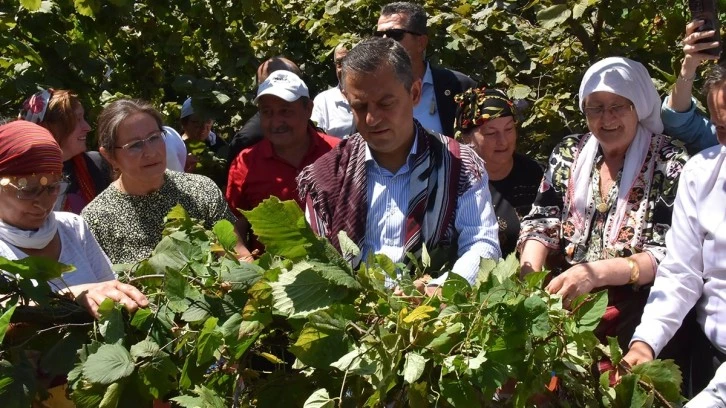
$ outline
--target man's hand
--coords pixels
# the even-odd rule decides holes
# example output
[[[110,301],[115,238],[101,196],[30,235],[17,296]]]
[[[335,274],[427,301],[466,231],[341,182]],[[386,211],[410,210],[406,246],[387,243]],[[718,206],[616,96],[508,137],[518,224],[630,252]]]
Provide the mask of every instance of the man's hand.
[[[651,347],[647,343],[640,341],[636,341],[632,343],[632,344],[627,354],[623,357],[623,361],[627,363],[630,367],[654,360],[654,353]]]
[[[568,307],[571,301],[578,296],[586,293],[590,293],[594,288],[598,287],[597,280],[592,266],[587,263],[581,263],[573,266],[553,279],[544,289],[551,294],[558,294],[562,297],[564,306]]]
[[[76,301],[87,309],[94,317],[99,318],[98,308],[103,301],[108,298],[122,305],[131,313],[135,312],[140,307],[144,307],[148,306],[148,299],[134,286],[122,283],[116,280],[87,285],[84,291],[76,297]]]

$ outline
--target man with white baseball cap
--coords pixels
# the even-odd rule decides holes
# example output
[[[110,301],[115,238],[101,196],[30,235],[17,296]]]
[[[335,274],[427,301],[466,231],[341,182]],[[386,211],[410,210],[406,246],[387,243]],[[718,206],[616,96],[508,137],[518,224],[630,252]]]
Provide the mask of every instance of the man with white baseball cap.
[[[309,122],[313,107],[306,84],[295,73],[279,70],[271,73],[259,86],[255,102],[259,107],[260,120],[264,138],[258,143],[244,150],[234,159],[229,172],[226,197],[231,209],[245,225],[244,218],[238,210],[250,210],[270,196],[275,196],[283,200],[296,200],[301,207],[303,206],[298,195],[296,178],[302,169],[333,148],[340,140],[317,131]],[[245,230],[240,230],[245,246],[251,251],[256,249],[262,251],[263,247],[249,232],[249,224]]]

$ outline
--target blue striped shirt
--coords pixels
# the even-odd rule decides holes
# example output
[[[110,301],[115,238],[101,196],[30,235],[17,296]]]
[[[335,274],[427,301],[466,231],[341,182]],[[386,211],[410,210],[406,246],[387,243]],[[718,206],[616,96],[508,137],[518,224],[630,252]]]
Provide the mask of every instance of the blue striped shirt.
[[[366,144],[366,152],[368,212],[365,236],[361,252],[365,260],[370,252],[385,254],[395,262],[403,262],[405,255],[404,251],[405,239],[405,222],[409,196],[410,171],[417,148],[417,138],[414,136],[414,143],[409,154],[407,162],[394,174],[378,165]],[[501,256],[498,239],[498,225],[494,212],[488,187],[488,177],[485,172],[481,179],[472,183],[472,187],[458,199],[455,217],[455,228],[458,234],[458,258],[451,271],[460,275],[473,284],[477,277],[481,258],[499,260]],[[448,274],[444,274],[438,278],[431,281],[431,285],[442,285]],[[387,279],[387,285],[392,287],[395,283]],[[469,149],[466,145],[461,149]]]

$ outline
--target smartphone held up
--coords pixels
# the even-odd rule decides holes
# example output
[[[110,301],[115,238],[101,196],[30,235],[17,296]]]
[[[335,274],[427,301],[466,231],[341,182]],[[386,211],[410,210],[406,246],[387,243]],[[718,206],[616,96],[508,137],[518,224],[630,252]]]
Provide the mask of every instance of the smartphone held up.
[[[700,39],[697,43],[708,43],[718,41],[719,45],[716,47],[703,50],[703,53],[719,56],[722,50],[719,21],[718,22],[717,1],[719,0],[689,0],[689,9],[694,20],[701,20],[705,22],[696,30],[697,32],[714,31],[714,35],[706,38]]]

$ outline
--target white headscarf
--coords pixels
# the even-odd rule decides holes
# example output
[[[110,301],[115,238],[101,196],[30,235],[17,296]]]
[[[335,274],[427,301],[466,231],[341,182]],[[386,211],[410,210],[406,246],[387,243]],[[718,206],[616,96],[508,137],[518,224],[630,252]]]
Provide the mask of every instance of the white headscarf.
[[[584,113],[584,101],[590,94],[600,91],[612,93],[626,98],[633,103],[639,122],[634,139],[627,150],[621,179],[618,188],[618,195],[616,211],[609,233],[609,239],[611,243],[617,239],[625,214],[628,197],[636,178],[640,173],[648,152],[652,135],[662,133],[663,125],[660,116],[660,98],[647,70],[642,64],[626,58],[610,57],[597,62],[588,69],[583,78],[579,91],[579,107]],[[570,214],[577,231],[572,241],[581,241],[588,232],[590,220],[584,217],[587,207],[593,201],[590,176],[599,144],[595,137],[589,137],[577,156],[568,188],[570,198]]]
[[[166,133],[165,141],[166,151],[166,160],[168,169],[179,172],[184,172],[187,152],[185,143],[176,130],[168,126],[163,126],[163,128]]]

